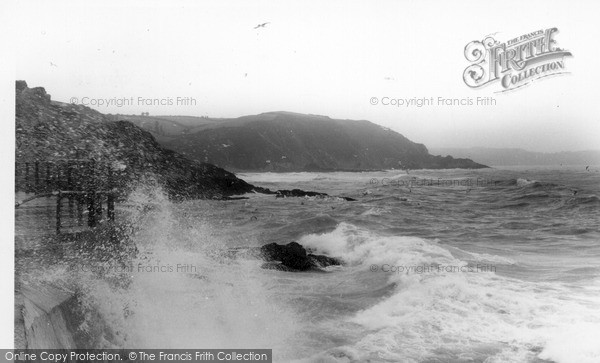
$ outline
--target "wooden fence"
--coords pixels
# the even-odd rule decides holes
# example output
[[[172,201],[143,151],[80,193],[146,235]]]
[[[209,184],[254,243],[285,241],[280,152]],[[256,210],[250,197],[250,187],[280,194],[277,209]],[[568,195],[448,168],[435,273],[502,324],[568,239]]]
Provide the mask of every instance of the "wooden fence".
[[[64,198],[68,200],[69,217],[76,218],[80,225],[83,220],[84,210],[87,210],[87,226],[94,227],[105,217],[113,222],[115,218],[115,200],[116,194],[114,170],[109,163],[100,163],[93,160],[80,160],[75,159],[62,161],[20,161],[15,164],[15,192],[25,192],[26,197],[15,204],[16,209],[26,203],[42,197],[55,198],[56,206],[56,233],[60,234],[64,215],[63,210]]]

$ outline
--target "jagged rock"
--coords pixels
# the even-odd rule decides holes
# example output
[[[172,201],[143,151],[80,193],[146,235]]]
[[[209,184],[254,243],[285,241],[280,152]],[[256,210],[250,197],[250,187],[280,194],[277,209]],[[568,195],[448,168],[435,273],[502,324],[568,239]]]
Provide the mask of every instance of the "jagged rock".
[[[312,192],[308,192],[298,189],[293,189],[291,190],[280,190],[276,191],[277,197],[302,197],[306,196],[311,197],[324,197],[328,195],[324,193]]]
[[[258,247],[240,247],[228,249],[224,254],[220,254],[221,257],[225,257],[233,259],[240,258],[261,259],[265,261],[261,266],[262,268],[275,270],[292,272],[309,271],[323,271],[323,268],[330,266],[336,266],[344,264],[338,259],[322,255],[317,255],[310,253],[303,246],[296,242],[291,242],[285,245],[275,243],[271,243]]]
[[[80,159],[93,160],[103,167],[110,165],[122,165],[121,171],[114,173],[115,187],[124,193],[145,175],[151,175],[173,199],[209,198],[214,199],[251,192],[254,187],[227,171],[210,164],[192,161],[173,151],[162,148],[151,134],[126,121],[114,121],[99,112],[84,106],[52,101],[50,96],[43,87],[28,88],[26,81],[16,81],[16,162],[22,164],[35,161],[57,163]],[[23,183],[24,170],[18,169],[16,184]],[[98,188],[104,188],[103,180],[95,180],[98,184]]]
[[[299,197],[318,197],[320,198],[333,197],[325,193],[309,191],[299,190],[301,189],[283,190],[271,191],[270,189],[259,187],[255,187],[253,191],[258,193],[267,194],[271,194],[276,196],[276,198]],[[338,197],[332,196],[335,198],[340,198],[346,201],[355,201],[357,200],[349,197]]]
[[[267,244],[261,247],[262,257],[268,261],[274,261],[272,260],[280,261],[283,265],[294,269],[303,271],[311,268],[311,264],[307,256],[306,250],[301,245],[296,242],[292,242],[285,245],[281,245],[274,243]]]
[[[305,248],[296,242],[291,242],[286,245],[281,245],[276,243],[272,243],[265,245],[260,248],[260,256],[268,262],[262,268],[274,269],[288,271],[300,271],[319,270],[325,267],[333,265],[341,265],[340,261],[334,258],[320,255],[308,254]],[[282,266],[277,266],[272,262],[279,261]]]
[[[25,89],[28,88],[27,83],[23,80],[17,80],[16,83],[16,92],[20,92]]]

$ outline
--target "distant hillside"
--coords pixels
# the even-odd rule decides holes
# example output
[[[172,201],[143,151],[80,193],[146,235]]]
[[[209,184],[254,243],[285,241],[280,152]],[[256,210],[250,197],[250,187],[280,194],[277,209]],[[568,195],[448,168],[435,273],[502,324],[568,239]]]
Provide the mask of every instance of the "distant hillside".
[[[425,145],[415,143],[396,132],[367,121],[335,120],[325,116],[307,115],[288,112],[270,112],[252,116],[246,116],[235,119],[208,122],[184,133],[160,139],[164,146],[199,161],[208,162],[230,170],[245,171],[297,171],[372,170],[396,168],[418,169],[427,168],[435,169],[448,168],[481,168],[486,167],[467,159],[457,159],[430,155]]]
[[[115,165],[121,171],[118,179],[122,187],[127,187],[146,173],[154,175],[172,197],[181,198],[212,198],[250,192],[254,187],[238,178],[233,174],[213,165],[192,161],[173,151],[162,148],[151,134],[126,121],[111,121],[109,117],[87,107],[53,101],[42,87],[29,88],[24,81],[16,81],[16,162],[40,161],[57,162],[68,160],[95,160],[102,163]]]
[[[571,152],[561,152],[549,153],[533,152],[520,149],[489,148],[479,147],[474,147],[472,148],[432,148],[432,152],[443,155],[452,155],[456,157],[463,157],[470,158],[480,163],[492,166],[547,165],[600,165],[600,150],[594,150]]]
[[[210,124],[228,121],[231,119],[224,119],[203,117],[187,116],[160,116],[140,115],[108,114],[108,118],[115,121],[124,120],[131,122],[137,126],[149,132],[161,143],[166,143],[182,135],[193,133]]]

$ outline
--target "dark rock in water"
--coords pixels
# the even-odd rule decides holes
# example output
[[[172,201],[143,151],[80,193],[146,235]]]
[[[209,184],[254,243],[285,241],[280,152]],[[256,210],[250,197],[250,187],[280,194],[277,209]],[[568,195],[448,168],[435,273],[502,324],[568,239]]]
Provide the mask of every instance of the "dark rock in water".
[[[325,198],[329,197],[340,198],[346,201],[355,201],[357,200],[349,197],[341,197],[331,196],[325,193],[316,192],[312,191],[306,191],[299,189],[285,190],[281,190],[273,191],[267,188],[259,187],[254,187],[253,191],[257,193],[276,195],[276,198],[299,197],[312,197]]]
[[[308,254],[305,248],[296,242],[292,242],[285,245],[281,245],[276,243],[272,243],[265,245],[260,248],[260,256],[268,262],[262,268],[274,269],[286,271],[299,271],[320,270],[321,268],[333,265],[341,265],[340,261],[334,258],[320,255]],[[280,261],[282,266],[276,266],[272,261]]]
[[[295,242],[292,242],[286,245],[281,245],[274,243],[267,244],[261,247],[262,256],[268,261],[281,261],[282,264],[293,269],[304,271],[304,270],[308,270],[312,267],[308,259],[306,251],[301,245]]]
[[[234,197],[224,196],[219,199],[221,200],[225,200],[229,201],[234,200],[243,200],[250,199],[247,197]]]
[[[324,193],[313,192],[309,191],[305,191],[298,189],[293,189],[291,190],[279,190],[276,192],[278,197],[302,197],[306,196],[311,197],[325,197],[328,195]]]

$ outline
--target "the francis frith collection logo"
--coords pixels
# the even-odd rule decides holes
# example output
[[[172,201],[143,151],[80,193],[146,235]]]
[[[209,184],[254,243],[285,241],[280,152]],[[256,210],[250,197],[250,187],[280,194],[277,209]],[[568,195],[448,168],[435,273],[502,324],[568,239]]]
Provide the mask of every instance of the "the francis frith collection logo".
[[[528,84],[537,79],[566,73],[565,58],[572,56],[570,52],[557,46],[555,37],[559,31],[556,27],[543,30],[539,30],[516,37],[505,42],[499,42],[491,34],[480,41],[473,41],[467,44],[464,50],[464,55],[471,64],[464,70],[463,77],[465,84],[472,88],[478,88],[498,82],[502,87],[501,91],[513,90]]]

